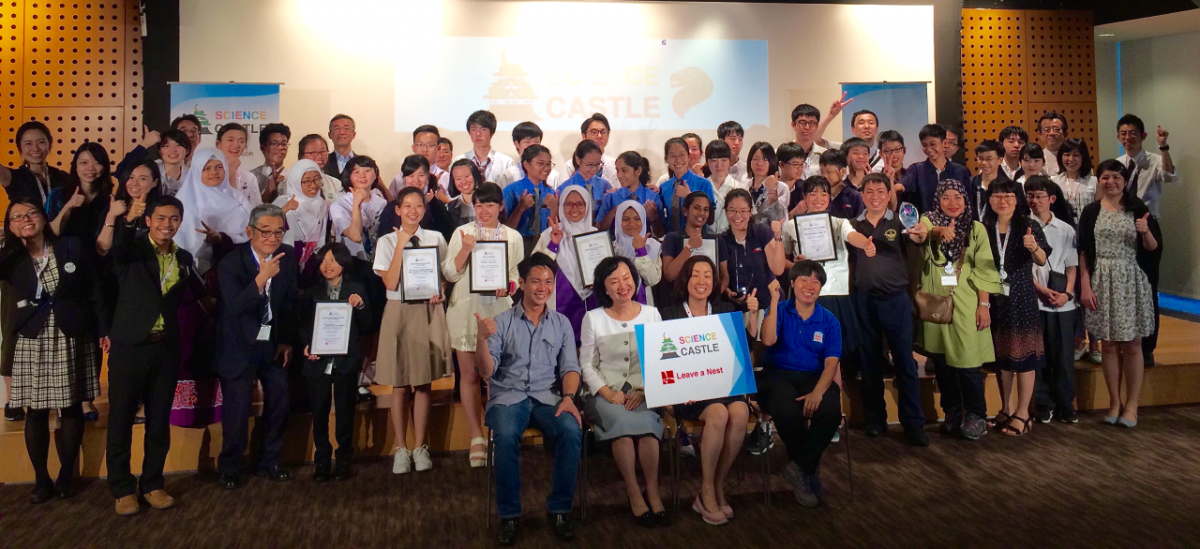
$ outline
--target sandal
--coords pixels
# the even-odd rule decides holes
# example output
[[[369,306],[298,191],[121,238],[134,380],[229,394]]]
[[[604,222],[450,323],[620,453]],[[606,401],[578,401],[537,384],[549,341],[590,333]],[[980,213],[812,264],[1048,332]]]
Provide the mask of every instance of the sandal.
[[[722,511],[710,512],[704,506],[698,493],[693,503],[692,509],[701,516],[705,523],[716,526],[726,524],[729,519]]]
[[[469,460],[471,468],[477,468],[484,467],[487,462],[487,453],[486,451],[487,439],[483,437],[475,437],[471,439],[470,444],[471,448],[478,446],[482,446],[486,449],[479,451],[471,451],[469,454]]]
[[[1012,416],[1009,422],[1001,428],[1001,433],[1007,436],[1019,437],[1029,433],[1031,430],[1031,424],[1029,419]],[[1020,421],[1024,424],[1022,429],[1017,429],[1012,425],[1012,421]]]
[[[1002,428],[1008,424],[1011,420],[1012,416],[1002,411],[1000,411],[991,419],[987,422],[990,427],[998,428]],[[1003,420],[1001,420],[1001,416],[1005,416]]]

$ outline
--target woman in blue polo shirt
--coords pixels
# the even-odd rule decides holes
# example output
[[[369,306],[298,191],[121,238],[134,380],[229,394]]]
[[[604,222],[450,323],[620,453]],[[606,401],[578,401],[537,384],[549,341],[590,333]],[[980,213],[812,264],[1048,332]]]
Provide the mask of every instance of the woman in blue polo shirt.
[[[707,179],[690,171],[690,156],[688,143],[683,138],[671,138],[664,144],[664,158],[668,171],[660,177],[654,188],[660,195],[663,201],[664,226],[667,233],[683,230],[686,226],[687,206],[684,202],[690,193],[698,191],[703,192],[708,196],[710,204],[716,204],[716,196],[711,184]]]
[[[575,170],[571,177],[562,183],[559,188],[575,185],[586,188],[593,200],[593,210],[597,208],[611,187],[611,183],[602,176],[604,168],[603,152],[597,143],[589,140],[583,140],[577,146],[572,156],[572,164]]]
[[[827,277],[820,264],[810,260],[803,260],[796,263],[789,272],[794,298],[780,302],[780,285],[776,279],[769,284],[770,306],[761,330],[762,343],[769,347],[768,355],[776,367],[770,371],[767,409],[772,414],[791,461],[784,471],[784,477],[792,483],[797,501],[806,508],[819,506],[822,488],[818,474],[819,461],[837,429],[841,419],[840,390],[834,382],[842,352],[840,324],[832,313],[816,303]]]

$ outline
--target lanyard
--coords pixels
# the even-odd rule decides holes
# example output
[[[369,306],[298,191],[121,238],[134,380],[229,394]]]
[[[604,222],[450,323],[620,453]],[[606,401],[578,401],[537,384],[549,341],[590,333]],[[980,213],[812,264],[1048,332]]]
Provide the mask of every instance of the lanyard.
[[[1007,273],[1005,269],[1005,258],[1007,245],[1011,240],[1012,234],[1012,226],[1010,221],[1009,230],[1006,237],[1002,239],[999,230],[999,224],[995,228],[997,239],[997,246],[999,253],[997,260],[999,268],[999,275],[1002,282],[1004,282],[1007,278]]]
[[[693,318],[693,314],[689,305],[685,301],[684,308],[686,313],[689,318]],[[712,309],[711,302],[706,304],[706,315],[712,315]]]
[[[262,325],[267,325],[273,320],[273,313],[270,302],[270,294],[273,277],[266,282],[263,295],[266,297],[266,311],[263,316]],[[261,269],[261,261],[258,257],[257,252],[251,248],[251,254],[257,266]]]
[[[33,258],[37,282],[35,300],[40,300],[43,292],[42,274],[48,266],[49,262],[49,252],[43,244],[43,252],[44,254],[42,258]]]
[[[174,271],[177,262],[176,255],[172,252],[170,261],[167,268],[166,273],[160,276],[160,289],[163,294],[167,292],[166,283]]]
[[[485,228],[477,220],[476,225],[476,232],[479,237],[484,237],[485,241],[500,241],[501,229],[499,223],[493,232],[492,238],[488,239],[486,237]]]

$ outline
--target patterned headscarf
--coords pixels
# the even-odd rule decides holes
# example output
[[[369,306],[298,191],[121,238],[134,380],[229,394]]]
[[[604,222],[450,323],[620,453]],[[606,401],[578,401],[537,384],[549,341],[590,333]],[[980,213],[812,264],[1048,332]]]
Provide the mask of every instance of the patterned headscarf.
[[[954,179],[947,179],[938,183],[934,198],[934,209],[928,213],[928,217],[935,227],[946,227],[955,221],[955,234],[951,241],[942,243],[942,252],[948,261],[956,261],[960,258],[969,237],[973,224],[969,211],[968,196],[964,184]],[[948,190],[956,191],[964,198],[964,208],[957,217],[951,217],[942,210],[940,204],[941,197]]]

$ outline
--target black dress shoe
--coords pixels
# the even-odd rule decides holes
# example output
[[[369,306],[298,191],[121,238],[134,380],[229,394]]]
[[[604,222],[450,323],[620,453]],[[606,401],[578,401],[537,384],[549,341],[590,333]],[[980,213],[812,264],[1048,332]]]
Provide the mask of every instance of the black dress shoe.
[[[237,488],[241,485],[241,476],[237,473],[224,473],[219,476],[218,484],[222,490],[233,490]]]
[[[290,474],[286,469],[279,465],[276,465],[259,471],[259,476],[263,477],[273,482],[287,482],[291,480]]]
[[[930,443],[930,439],[923,429],[910,429],[905,431],[905,440],[909,445],[917,447],[927,447]]]
[[[652,513],[652,515],[656,524],[661,527],[669,527],[672,523],[671,519],[665,510],[658,512]]]
[[[351,466],[351,462],[348,460],[337,460],[335,471],[333,477],[335,481],[344,481],[349,479],[352,477]]]
[[[72,480],[63,480],[56,483],[55,488],[55,494],[58,499],[68,499],[76,495],[77,491]]]
[[[654,528],[657,524],[655,520],[654,515],[650,510],[648,510],[641,515],[633,515],[636,524],[641,527],[646,528]]]
[[[518,520],[514,518],[500,520],[499,529],[497,537],[498,543],[502,546],[511,546],[516,542],[517,536],[517,528]]]
[[[29,497],[31,504],[40,504],[48,501],[54,498],[55,492],[53,485],[36,485],[30,493]]]
[[[556,537],[560,540],[566,541],[574,538],[574,532],[572,523],[568,514],[559,514],[549,513],[547,518],[553,529]]]
[[[331,465],[327,462],[323,463],[318,463],[315,467],[315,471],[313,476],[313,480],[318,483],[330,480]]]
[[[865,426],[864,433],[869,438],[878,438],[884,435],[887,431],[887,425],[883,423],[871,423]]]

